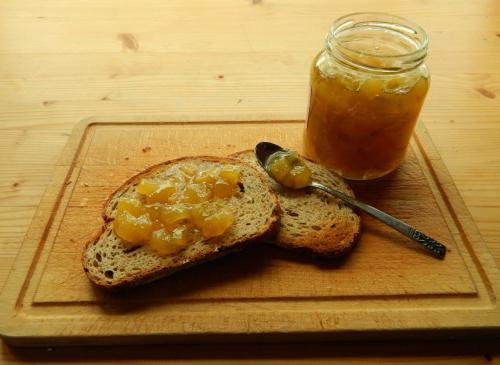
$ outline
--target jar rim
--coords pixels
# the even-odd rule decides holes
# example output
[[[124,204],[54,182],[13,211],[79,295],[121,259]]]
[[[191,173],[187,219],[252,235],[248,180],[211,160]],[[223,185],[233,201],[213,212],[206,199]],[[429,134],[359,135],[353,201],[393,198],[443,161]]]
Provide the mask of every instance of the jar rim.
[[[421,26],[414,22],[403,17],[382,12],[356,12],[339,17],[332,24],[327,35],[326,42],[326,49],[332,53],[336,54],[341,58],[348,63],[354,63],[349,55],[356,55],[360,56],[375,57],[381,60],[401,60],[400,69],[411,69],[417,67],[422,64],[427,54],[427,50],[429,39],[427,34]],[[364,50],[350,46],[349,41],[343,41],[342,37],[346,34],[345,32],[353,33],[362,29],[367,28],[378,31],[383,30],[396,39],[397,36],[404,40],[415,49],[407,51],[399,51],[399,53],[385,54],[380,51]],[[364,68],[375,70],[391,71],[391,68],[377,67],[361,65]]]

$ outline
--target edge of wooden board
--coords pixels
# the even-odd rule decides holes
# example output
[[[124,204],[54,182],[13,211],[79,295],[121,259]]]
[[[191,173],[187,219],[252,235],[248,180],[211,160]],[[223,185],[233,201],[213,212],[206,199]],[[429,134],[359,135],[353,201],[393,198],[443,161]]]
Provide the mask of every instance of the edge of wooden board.
[[[467,249],[469,255],[473,260],[488,291],[489,296],[492,303],[496,304],[497,300],[496,296],[500,291],[500,283],[497,281],[490,280],[489,276],[500,279],[500,271],[497,266],[494,258],[481,235],[466,205],[447,168],[431,138],[427,130],[420,122],[415,131],[416,138],[414,138],[418,146],[435,181],[439,181],[438,189],[445,202],[446,205],[456,224],[459,228],[460,235]],[[500,321],[500,307],[498,311]],[[446,185],[446,191],[442,188]],[[478,246],[476,242],[480,243]]]
[[[471,317],[471,312],[480,319],[475,325],[465,328],[461,326],[459,321],[449,321],[438,328],[432,330],[395,312],[394,325],[383,330],[375,328],[367,330],[354,326],[339,325],[338,313],[301,313],[303,326],[292,330],[281,324],[287,323],[294,314],[282,312],[266,313],[252,312],[244,315],[216,313],[219,323],[232,323],[231,326],[211,326],[209,312],[198,316],[199,326],[189,333],[182,330],[174,330],[165,335],[161,330],[135,334],[133,328],[127,333],[116,330],[114,325],[108,325],[106,335],[83,335],[85,325],[62,315],[52,322],[48,333],[38,326],[44,318],[23,315],[23,295],[30,284],[29,279],[37,264],[37,256],[41,251],[52,220],[57,212],[69,180],[84,146],[85,136],[91,126],[101,124],[123,124],[214,123],[264,123],[268,122],[291,123],[301,123],[303,120],[254,120],[240,117],[234,120],[215,118],[207,120],[184,119],[164,117],[134,117],[86,118],[75,126],[56,168],[54,176],[43,197],[0,297],[0,335],[9,343],[19,345],[50,344],[75,344],[75,338],[80,344],[102,343],[126,343],[125,338],[141,338],[141,342],[228,341],[276,341],[293,339],[313,339],[398,338],[402,336],[417,337],[446,337],[451,335],[459,337],[489,336],[497,335],[500,328],[500,309],[497,304],[496,295],[499,291],[500,277],[496,264],[469,213],[431,138],[422,124],[417,127],[414,139],[434,179],[446,187],[446,192],[441,186],[440,193],[459,231],[466,248],[488,291],[491,307],[456,310],[457,316]],[[397,322],[409,320],[413,327],[401,329]],[[268,330],[256,330],[259,326],[252,325],[252,321],[265,324]],[[439,313],[430,310],[429,314],[439,322]],[[47,207],[52,207],[46,217]]]

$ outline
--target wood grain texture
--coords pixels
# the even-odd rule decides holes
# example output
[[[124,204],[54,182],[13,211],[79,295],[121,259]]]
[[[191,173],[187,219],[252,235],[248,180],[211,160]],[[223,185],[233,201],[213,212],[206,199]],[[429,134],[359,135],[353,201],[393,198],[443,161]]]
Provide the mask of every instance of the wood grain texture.
[[[399,217],[451,247],[445,266],[414,249],[411,255],[407,250],[413,246],[406,239],[382,224],[366,217],[363,231],[356,254],[342,265],[318,265],[271,249],[253,250],[248,256],[242,255],[181,275],[179,279],[168,280],[159,289],[144,293],[148,298],[140,297],[141,302],[153,300],[161,293],[168,293],[172,299],[216,299],[302,297],[345,297],[426,294],[475,294],[477,290],[456,250],[453,240],[414,153],[411,150],[404,165],[397,173],[374,184],[359,184],[355,191],[363,200]],[[303,123],[269,123],[210,123],[133,124],[94,126],[89,129],[86,138],[90,141],[84,154],[75,161],[79,168],[78,175],[71,183],[71,195],[63,208],[65,213],[50,252],[34,298],[35,303],[93,302],[101,301],[80,268],[82,245],[98,233],[102,224],[100,217],[103,203],[113,191],[131,176],[148,166],[185,155],[209,154],[222,156],[250,148],[260,140],[269,140],[300,151]],[[200,287],[198,277],[210,278],[212,284]],[[197,287],[186,293],[178,288]],[[236,275],[232,280],[224,279]],[[387,247],[388,240],[393,243]]]
[[[500,310],[496,303],[500,274],[425,129],[419,125],[404,163],[396,172],[376,181],[352,183],[354,191],[361,199],[397,216],[446,244],[449,250],[444,261],[436,260],[404,237],[374,219],[364,215],[362,233],[354,253],[343,260],[330,263],[318,262],[266,245],[185,272],[128,294],[116,295],[98,289],[89,282],[81,269],[81,255],[85,244],[100,232],[102,223],[102,207],[108,196],[130,176],[150,165],[185,155],[208,154],[223,156],[249,148],[261,140],[270,140],[301,152],[304,121],[231,121],[189,122],[164,119],[127,122],[116,117],[85,120],[75,128],[55,169],[54,176],[39,206],[0,300],[0,330],[14,344],[115,343],[149,343],[155,338],[167,341],[210,341],[308,339],[333,339],[407,337],[459,335],[489,335],[500,328]]]
[[[429,31],[431,42],[428,63],[432,72],[432,85],[422,116],[466,204],[498,264],[500,260],[500,201],[498,195],[500,168],[497,156],[500,142],[500,67],[498,60],[500,45],[500,3],[496,1],[417,0],[368,2],[363,0],[305,2],[224,0],[206,3],[195,0],[165,2],[154,0],[137,3],[110,1],[74,1],[63,4],[56,0],[40,2],[5,0],[0,3],[0,169],[0,211],[3,217],[13,217],[1,227],[0,251],[1,257],[0,288],[5,279],[41,196],[54,171],[54,165],[72,127],[78,120],[93,115],[150,115],[161,114],[202,119],[227,115],[245,118],[301,118],[306,107],[308,63],[321,44],[329,22],[338,15],[361,10],[384,10],[412,18]],[[423,344],[419,352],[437,351],[435,357],[426,358],[425,362],[468,364],[488,361],[479,350],[460,356],[438,351],[438,346]],[[420,361],[410,355],[395,358],[373,356],[352,362]],[[124,48],[118,34],[132,34],[138,43],[137,51]],[[6,364],[22,362],[22,357],[3,353],[0,357]],[[39,130],[41,137],[19,139],[20,135]],[[12,187],[16,179],[24,180],[15,191]],[[126,356],[141,359],[139,350]],[[393,345],[379,345],[389,353]]]

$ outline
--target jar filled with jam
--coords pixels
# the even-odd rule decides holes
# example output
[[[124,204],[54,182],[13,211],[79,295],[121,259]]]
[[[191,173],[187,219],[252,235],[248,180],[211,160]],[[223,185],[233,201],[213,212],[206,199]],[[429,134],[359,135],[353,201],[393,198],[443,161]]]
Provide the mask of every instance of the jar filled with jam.
[[[344,178],[360,180],[373,179],[387,174],[394,170],[402,161],[429,87],[429,72],[424,62],[427,52],[428,39],[424,30],[416,24],[403,18],[380,13],[358,13],[345,16],[336,20],[327,34],[325,48],[315,57],[311,70],[311,89],[309,109],[304,136],[304,148],[307,156],[331,168]]]

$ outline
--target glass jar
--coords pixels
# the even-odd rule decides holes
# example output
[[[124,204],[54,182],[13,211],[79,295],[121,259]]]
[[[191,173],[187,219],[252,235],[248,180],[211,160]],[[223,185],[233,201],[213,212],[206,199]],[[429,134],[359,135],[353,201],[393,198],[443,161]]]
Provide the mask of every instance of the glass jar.
[[[364,180],[380,177],[394,170],[402,161],[429,87],[429,72],[424,62],[427,52],[428,39],[424,30],[418,25],[403,18],[381,13],[356,13],[339,18],[332,25],[327,35],[325,48],[315,57],[311,70],[311,89],[309,109],[304,135],[304,147],[307,156],[331,168],[340,175],[349,179]]]

